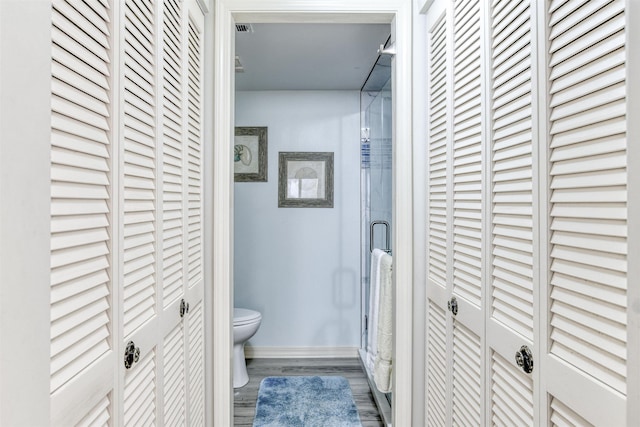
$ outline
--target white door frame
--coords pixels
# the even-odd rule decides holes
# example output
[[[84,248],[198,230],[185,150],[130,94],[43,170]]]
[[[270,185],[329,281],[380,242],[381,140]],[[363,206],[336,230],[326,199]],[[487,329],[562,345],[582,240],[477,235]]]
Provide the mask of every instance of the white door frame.
[[[412,122],[412,0],[406,0],[304,0],[220,0],[215,3],[214,16],[214,59],[213,142],[212,152],[207,156],[213,163],[213,171],[208,174],[212,182],[206,207],[212,218],[207,240],[212,263],[208,270],[213,280],[209,281],[207,301],[213,315],[208,336],[212,337],[213,354],[209,359],[210,401],[213,405],[207,412],[214,426],[228,426],[233,424],[232,347],[233,269],[233,175],[231,150],[234,127],[234,22],[281,22],[392,23],[396,52],[393,76],[393,158],[394,162],[393,191],[393,229],[395,301],[394,343],[393,414],[394,425],[411,425],[412,407],[413,255],[413,237]]]

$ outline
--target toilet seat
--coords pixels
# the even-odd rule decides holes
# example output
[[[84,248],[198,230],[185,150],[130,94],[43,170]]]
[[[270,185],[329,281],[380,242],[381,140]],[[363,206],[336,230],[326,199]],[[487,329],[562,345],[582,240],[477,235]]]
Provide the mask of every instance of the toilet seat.
[[[240,308],[234,308],[233,325],[238,326],[255,323],[261,319],[261,313],[253,310]]]

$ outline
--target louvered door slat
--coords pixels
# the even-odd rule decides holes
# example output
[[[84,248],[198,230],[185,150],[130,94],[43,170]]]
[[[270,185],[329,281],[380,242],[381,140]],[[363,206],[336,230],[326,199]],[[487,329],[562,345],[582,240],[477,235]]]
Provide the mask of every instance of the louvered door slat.
[[[107,35],[101,32],[82,15],[78,13],[72,7],[65,7],[65,2],[55,3],[54,8],[58,13],[52,14],[52,22],[54,26],[54,31],[58,37],[55,37],[62,43],[68,42],[77,47],[85,49],[96,57],[95,60],[99,60],[106,64],[110,59],[108,51],[110,47]],[[66,37],[62,36],[58,31],[64,34]],[[79,56],[84,58],[84,55]]]
[[[623,1],[613,1],[608,3],[590,2],[580,7],[559,7],[552,11],[550,38],[551,89],[549,103],[551,114],[551,230],[551,320],[550,325],[551,353],[622,393],[626,391],[626,272],[627,266],[626,215],[625,68]],[[554,410],[553,417],[565,419]]]
[[[575,305],[575,301],[584,304],[585,311],[576,319],[580,320],[588,318],[590,313],[593,312],[601,316],[591,320],[591,325],[595,326],[593,330],[598,331],[604,328],[609,329],[613,338],[622,340],[624,337],[624,329],[619,327],[620,317],[620,313],[615,311],[616,300],[624,298],[624,293],[620,292],[614,301],[603,303],[602,298],[604,294],[601,289],[596,288],[590,289],[573,289],[568,287],[564,289],[556,291],[554,304],[556,304],[555,310],[559,313],[564,313],[568,314],[573,308],[569,305]],[[594,293],[585,294],[585,292],[591,291]],[[577,321],[578,324],[584,324],[584,322]],[[606,337],[597,338],[604,340]]]
[[[108,172],[103,170],[101,160],[86,156],[86,164],[89,165],[93,164],[98,165],[96,169],[92,169],[85,167],[65,165],[63,164],[52,164],[51,173],[52,178],[56,184],[56,190],[61,191],[76,189],[84,184],[94,184],[99,186],[103,186],[109,182]],[[58,158],[63,157],[64,153],[57,149],[52,151],[52,158]],[[83,196],[71,198],[74,199],[81,199]],[[86,197],[87,199],[96,200],[91,197]],[[57,205],[51,209],[58,209]]]
[[[189,425],[194,426],[204,426],[205,417],[204,360],[204,318],[203,303],[201,299],[190,311],[188,320],[189,336],[188,348],[189,356]]]
[[[492,421],[494,425],[499,426],[528,425],[534,425],[533,418],[533,382],[531,378],[515,367],[512,363],[505,360],[497,353],[493,353],[491,363],[492,387],[491,409]]]
[[[124,297],[124,336],[129,335],[155,314],[155,236],[155,90],[155,64],[153,36],[155,25],[149,7],[144,0],[128,2],[125,8],[124,59],[124,125],[123,160],[124,176],[122,192],[124,199],[124,279],[123,283]]]
[[[554,97],[551,107],[555,107],[552,113],[551,120],[554,121],[567,117],[574,114],[587,111],[596,107],[603,109],[609,103],[617,101],[625,96],[624,77],[624,69],[616,69],[616,71],[602,75],[599,75],[579,83],[574,83],[561,92],[557,86],[552,88],[552,92]],[[617,86],[611,89],[612,84]]]
[[[86,157],[85,159],[97,160],[104,163],[105,170],[108,170],[108,164],[104,159],[108,158],[109,155],[107,147],[104,142],[101,142],[68,133],[56,128],[52,129],[52,145],[69,150],[68,152],[76,156],[80,153],[95,156],[93,157]],[[57,155],[52,152],[52,156]]]
[[[90,62],[92,61],[85,61],[85,58],[76,57],[67,50],[68,46],[62,46],[55,44],[52,47],[52,57],[55,61],[52,65],[52,74],[57,78],[68,83],[72,83],[77,88],[84,89],[93,85],[97,87],[108,91],[109,87],[108,79],[109,73],[108,67],[101,66],[95,69]],[[106,93],[95,96],[105,101],[108,101],[108,96]],[[68,64],[73,64],[76,68],[70,69]],[[85,92],[93,92],[93,90],[88,90]],[[101,89],[94,89],[98,91]]]
[[[566,119],[560,119],[553,123],[551,131],[553,135],[555,134],[571,130],[581,126],[581,123],[591,123],[603,120],[613,119],[625,114],[625,109],[617,103],[612,103],[600,106],[594,106],[583,115],[584,122],[581,122],[580,119],[574,116]]]
[[[482,425],[482,394],[481,373],[482,369],[481,364],[482,359],[481,340],[477,335],[457,322],[453,332],[453,396],[452,400],[453,410],[453,425]]]
[[[78,89],[73,83],[68,83],[61,80],[54,80],[52,83],[54,93],[66,92],[71,100],[81,108],[95,113],[103,117],[108,117],[108,110],[105,104],[105,92],[100,88],[90,87],[87,85]],[[54,97],[54,110],[64,114],[72,110],[69,109],[67,111],[63,105],[64,101]],[[63,71],[57,74],[72,80],[72,78],[68,76]],[[88,90],[94,92],[92,93],[87,93]]]
[[[626,349],[625,345],[615,338],[610,336],[603,336],[599,334],[597,330],[583,326],[577,323],[558,316],[554,318],[551,324],[561,335],[561,331],[567,331],[566,336],[570,339],[574,339],[577,343],[581,342],[590,343],[602,348],[606,347],[609,353],[616,355],[620,359],[624,358]],[[582,352],[582,355],[593,354],[595,359],[604,360],[605,356],[600,356],[600,352],[594,350],[589,346],[583,344],[582,346],[587,350]],[[606,366],[610,370],[619,373],[624,372],[624,364],[619,362]],[[618,333],[618,336],[623,335]],[[618,332],[621,330],[617,328]]]
[[[104,17],[97,16],[94,10],[79,2],[70,3],[60,1],[53,4],[54,9],[58,12],[55,17],[54,21],[60,22],[61,17],[65,17],[75,25],[76,29],[65,29],[69,32],[74,31],[87,35],[101,45],[107,47],[109,46],[109,30],[107,24],[108,20]]]
[[[561,18],[563,14],[568,14],[583,6],[586,3],[590,0],[576,0],[571,2],[567,2],[564,0],[551,0],[549,2],[548,9],[549,13],[558,11],[561,7],[564,12],[552,14],[549,18],[549,23],[553,25],[557,23],[558,18]]]
[[[52,115],[52,127],[58,134],[54,140],[52,137],[52,142],[56,142],[63,139],[68,140],[66,141],[75,139],[79,140],[83,139],[97,143],[107,144],[108,142],[107,132],[100,127],[95,127],[90,124],[86,124],[80,121],[64,115]]]
[[[493,28],[491,36],[493,41],[492,82],[494,90],[493,99],[492,189],[493,229],[492,316],[500,320],[508,327],[533,340],[533,242],[532,173],[531,71],[531,38],[530,19],[531,11],[528,1],[514,2],[492,2]],[[519,57],[517,63],[509,57],[516,52]]]
[[[77,90],[70,89],[64,97],[58,97],[55,91],[52,100],[52,111],[65,116],[74,118],[80,122],[89,126],[104,130],[108,130],[109,126],[107,118],[104,114],[105,109],[101,112],[96,112],[90,109],[100,102],[98,99],[88,106],[79,104],[80,100],[77,95]],[[65,89],[58,88],[58,90],[65,92]],[[63,85],[54,85],[57,86],[65,86]]]
[[[447,107],[448,103],[446,85],[449,80],[447,76],[446,57],[446,33],[447,23],[446,16],[442,16],[431,31],[430,42],[431,61],[429,75],[430,106],[429,115],[429,182],[428,192],[429,204],[429,217],[428,221],[429,237],[428,243],[429,255],[429,273],[431,280],[442,286],[446,283],[447,256],[446,251],[447,242],[446,229],[446,219],[447,211],[446,207],[447,189],[446,179],[447,169],[447,153],[446,149],[447,127]]]
[[[96,406],[92,408],[86,416],[76,424],[76,427],[106,427],[110,425],[111,413],[110,415],[109,409],[111,404],[111,400],[108,395],[101,400],[99,402]]]
[[[493,52],[493,61],[497,64],[503,64],[496,68],[496,76],[506,77],[502,74],[516,66],[520,67],[524,71],[529,71],[527,66],[519,61],[520,58],[526,58],[526,53],[521,50],[531,43],[525,38],[527,34],[531,29],[527,22],[520,26],[502,42],[495,46]]]
[[[607,7],[603,7],[597,4],[587,4],[579,9],[571,10],[558,10],[555,14],[557,19],[551,30],[550,37],[551,44],[549,48],[550,52],[554,52],[562,48],[571,43],[575,43],[590,32],[597,29],[599,34],[603,37],[607,37],[617,30],[621,29],[620,22],[611,19],[623,13],[624,7],[623,2],[615,2]]]
[[[509,15],[505,18],[504,25],[499,25],[493,29],[495,36],[492,42],[492,57],[495,62],[501,64],[505,64],[501,67],[497,67],[496,76],[503,76],[503,73],[517,64],[517,60],[521,57],[517,54],[523,46],[529,45],[530,41],[527,34],[530,30],[530,24],[527,12],[528,8],[526,2],[521,2],[518,6],[511,11]]]
[[[474,0],[454,2],[453,97],[454,114],[453,119],[453,259],[453,291],[479,307],[481,303],[481,254],[482,240],[481,236],[482,222],[482,127],[480,41],[480,3]]]
[[[95,13],[79,5],[75,8],[71,3],[55,2],[52,14],[53,25],[52,32],[52,66],[51,215],[51,391],[54,392],[111,349],[109,325],[111,314],[109,269],[110,265],[109,224],[110,157],[107,145],[110,139],[110,109],[109,74],[110,62],[108,25],[101,19],[94,26]],[[94,419],[103,419],[104,399],[95,413],[79,414],[89,424]],[[88,52],[87,46],[95,47],[95,52]]]
[[[183,283],[183,274],[181,260],[181,254],[184,242],[182,236],[183,218],[182,213],[184,200],[183,199],[183,128],[182,121],[183,111],[181,82],[184,77],[182,69],[182,50],[183,32],[181,23],[182,17],[182,10],[181,3],[167,0],[164,3],[164,12],[163,19],[164,27],[163,38],[164,42],[163,55],[163,112],[163,201],[163,239],[163,298],[165,307],[181,295]]]
[[[76,39],[72,36],[66,33],[65,30],[71,24],[64,19],[61,19],[55,23],[52,29],[52,37],[54,41],[54,54],[57,53],[57,56],[64,56],[71,55],[79,61],[78,67],[83,68],[89,67],[95,71],[95,74],[106,76],[110,75],[109,60],[107,49],[100,46],[94,46],[97,51],[102,51],[96,54],[84,44],[86,38],[82,38]],[[64,53],[59,49],[60,48],[65,51]]]
[[[498,3],[494,3],[493,8],[494,15],[493,22],[493,31],[496,36],[492,40],[492,46],[494,49],[494,53],[498,54],[511,45],[525,34],[530,24],[528,21],[526,10],[528,9],[528,5],[526,1],[519,1],[510,7],[506,2],[503,7]]]
[[[163,386],[164,393],[163,397],[164,401],[164,424],[167,426],[186,425],[185,404],[185,364],[184,328],[182,324],[178,324],[164,339],[164,388]]]
[[[427,324],[427,328],[426,345],[428,350],[426,364],[426,417],[428,425],[446,425],[446,391],[447,377],[446,362],[447,358],[446,343],[446,327],[445,312],[430,301],[429,303],[429,320]]]
[[[154,19],[153,5],[151,2],[147,3],[141,2],[131,2],[124,5],[128,8],[132,15],[139,17],[140,20],[147,23],[152,23]],[[150,30],[151,26],[144,26],[140,27],[136,26],[130,28],[130,32],[135,35],[137,40],[141,43],[141,47],[148,52],[147,57],[151,57],[153,50],[150,43],[154,43],[154,38],[153,31]]]
[[[590,427],[593,426],[582,417],[555,397],[550,398],[550,425],[561,427]]]
[[[187,188],[188,206],[188,280],[189,286],[194,286],[202,280],[202,230],[200,225],[202,221],[202,169],[201,165],[202,159],[202,126],[201,122],[202,112],[201,69],[203,63],[201,55],[202,32],[195,22],[189,19],[187,36],[188,40],[187,47],[188,58],[187,67],[187,77],[188,87],[187,94],[189,115],[187,123],[188,137],[187,163],[188,173],[188,184]]]
[[[125,94],[125,100],[130,107],[129,112],[130,121],[124,131],[125,133],[125,138],[150,147],[154,147],[154,121],[153,116],[149,114],[146,110],[151,104],[146,104],[137,96],[129,92]]]
[[[607,59],[617,59],[622,56],[617,53],[617,49],[624,46],[624,40],[615,37],[601,38],[596,42],[585,40],[582,46],[575,46],[571,44],[558,51],[554,52],[550,58],[550,64],[553,68],[550,73],[550,79],[555,80],[562,76],[568,75],[584,66],[586,70],[593,70],[610,68],[611,65]],[[609,57],[602,58],[602,52],[610,52]],[[620,60],[614,60],[614,63],[619,64]]]
[[[584,158],[583,163],[591,157],[606,154],[611,154],[618,153],[625,148],[626,142],[624,138],[619,132],[621,127],[620,125],[624,125],[624,121],[617,121],[618,126],[607,126],[611,135],[602,137],[600,134],[591,134],[592,139],[579,145],[573,144],[573,140],[569,140],[569,138],[563,138],[555,144],[551,161],[554,162],[554,166],[559,167],[562,165],[561,161]],[[588,167],[582,171],[589,171]],[[622,161],[618,158],[613,160]],[[567,162],[566,165],[571,165]]]
[[[58,356],[52,364],[58,366],[64,366],[64,362],[72,359],[75,355],[67,350],[72,350],[72,346],[78,342],[82,341],[86,343],[91,342],[93,343],[101,341],[96,337],[104,338],[107,329],[102,327],[108,318],[101,313],[108,306],[102,301],[97,301],[86,306],[80,307],[78,311],[68,322],[74,322],[80,319],[83,327],[75,329],[73,338],[66,334],[71,329],[70,325],[60,324],[51,332],[60,334],[56,338],[52,340],[51,347],[52,354]]]
[[[134,369],[127,377],[124,389],[124,425],[147,426],[152,426],[156,424],[155,413],[156,398],[155,375],[155,353],[151,351],[137,362],[132,369]]]

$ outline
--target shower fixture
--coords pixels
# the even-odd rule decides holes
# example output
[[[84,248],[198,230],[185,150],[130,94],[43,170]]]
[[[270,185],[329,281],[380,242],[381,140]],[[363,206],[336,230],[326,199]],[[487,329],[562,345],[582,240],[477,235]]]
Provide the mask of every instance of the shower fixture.
[[[380,46],[377,52],[378,54],[383,55],[395,56],[396,52],[395,48],[395,44],[391,43],[386,49],[383,44],[380,44]]]

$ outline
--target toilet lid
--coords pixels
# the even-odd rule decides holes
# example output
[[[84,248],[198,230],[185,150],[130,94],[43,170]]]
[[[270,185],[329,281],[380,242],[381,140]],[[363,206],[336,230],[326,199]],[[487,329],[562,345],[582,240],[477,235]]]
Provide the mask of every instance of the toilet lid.
[[[259,312],[253,310],[241,308],[234,308],[234,313],[233,322],[234,326],[245,325],[243,324],[254,323],[262,318]]]

